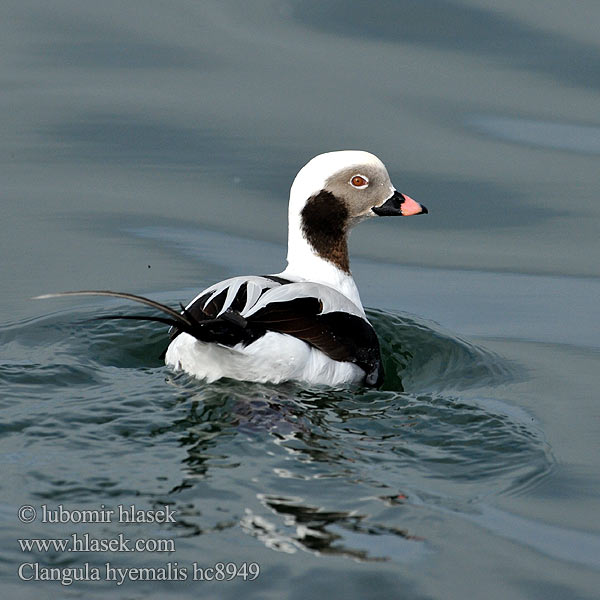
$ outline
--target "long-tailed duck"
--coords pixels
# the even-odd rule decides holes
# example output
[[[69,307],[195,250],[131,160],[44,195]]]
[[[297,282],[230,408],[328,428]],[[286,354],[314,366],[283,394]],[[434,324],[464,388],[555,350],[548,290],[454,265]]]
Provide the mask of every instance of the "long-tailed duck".
[[[333,385],[360,383],[369,386],[381,386],[384,375],[377,336],[366,316],[349,267],[347,239],[350,229],[362,220],[377,216],[406,216],[427,213],[426,208],[394,188],[384,165],[375,155],[362,151],[339,151],[322,154],[309,161],[297,174],[290,191],[287,269],[276,275],[234,277],[208,287],[180,312],[152,300],[131,294],[109,291],[85,291],[48,294],[38,298],[72,295],[104,295],[125,298],[154,307],[169,316],[161,317],[116,315],[108,317],[157,321],[170,325],[170,343],[165,354],[165,362],[169,366],[210,382],[225,377],[248,381],[277,383],[288,380]]]

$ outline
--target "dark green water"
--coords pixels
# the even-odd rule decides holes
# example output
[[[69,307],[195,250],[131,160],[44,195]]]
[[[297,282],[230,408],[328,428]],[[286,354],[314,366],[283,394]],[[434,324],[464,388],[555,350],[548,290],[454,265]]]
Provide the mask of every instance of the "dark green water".
[[[96,3],[12,1],[3,2],[0,119],[1,218],[0,399],[0,597],[43,598],[456,599],[593,599],[600,585],[598,365],[599,354],[598,185],[600,57],[597,2],[446,0],[329,3],[289,0]],[[130,311],[128,304],[104,299],[31,301],[34,295],[70,289],[114,289],[141,294],[176,306],[215,281],[238,274],[279,272],[284,266],[288,188],[299,167],[316,153],[343,148],[364,148],[383,158],[397,187],[429,207],[428,217],[362,224],[351,236],[352,270],[382,344],[387,376],[382,390],[253,385],[226,380],[211,385],[169,372],[158,358],[166,343],[166,331],[158,325],[93,320],[99,315]],[[99,539],[166,540],[174,545],[168,552],[26,550],[18,540],[65,538],[75,534]],[[43,523],[42,512],[60,507],[74,511],[127,508],[175,510],[174,523]],[[208,569],[217,563],[260,566],[257,580],[193,581],[193,565]],[[31,565],[58,568],[78,579],[85,564],[102,572],[101,581],[33,581]],[[168,564],[189,576],[150,582],[135,569],[166,569]],[[122,586],[104,576],[106,563],[130,573]],[[19,507],[29,505],[37,511],[34,522],[19,521]]]

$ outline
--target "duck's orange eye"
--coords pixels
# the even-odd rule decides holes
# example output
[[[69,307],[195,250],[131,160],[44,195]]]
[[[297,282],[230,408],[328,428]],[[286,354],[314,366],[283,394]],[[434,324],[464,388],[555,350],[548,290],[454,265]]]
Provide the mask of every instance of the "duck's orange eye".
[[[350,182],[352,186],[356,187],[357,188],[363,188],[367,186],[368,184],[368,179],[365,177],[360,175],[357,175],[353,176]]]

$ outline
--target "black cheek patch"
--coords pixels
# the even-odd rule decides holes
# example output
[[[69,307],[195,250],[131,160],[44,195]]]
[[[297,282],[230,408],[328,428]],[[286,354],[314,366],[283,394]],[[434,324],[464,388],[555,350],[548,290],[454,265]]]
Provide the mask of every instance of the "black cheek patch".
[[[319,256],[333,263],[343,271],[349,273],[349,259],[347,245],[347,226],[349,214],[345,203],[340,199],[330,192],[323,190],[308,200],[301,213],[301,225],[304,236]]]

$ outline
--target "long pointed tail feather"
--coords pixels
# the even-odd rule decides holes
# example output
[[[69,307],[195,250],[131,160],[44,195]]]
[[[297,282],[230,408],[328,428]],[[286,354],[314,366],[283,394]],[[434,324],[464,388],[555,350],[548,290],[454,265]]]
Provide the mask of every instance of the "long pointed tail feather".
[[[106,296],[126,299],[146,305],[156,309],[172,317],[171,319],[156,317],[134,316],[114,316],[98,317],[101,319],[118,318],[144,320],[161,322],[175,327],[192,335],[196,332],[199,324],[188,312],[185,316],[168,306],[150,299],[140,296],[128,293],[105,290],[81,290],[79,291],[73,291],[45,294],[34,297],[33,299],[43,299],[72,296]]]
[[[32,299],[44,299],[71,296],[106,296],[126,299],[150,306],[171,316],[179,323],[185,322],[188,326],[192,324],[188,319],[175,310],[168,306],[144,297],[128,293],[105,290],[82,290],[80,291],[73,291],[53,293],[36,296]]]
[[[118,319],[135,320],[156,322],[165,324],[174,327],[178,328],[182,326],[180,322],[174,319],[170,319],[161,317],[138,315],[102,315],[93,319],[96,320],[114,320]]]
[[[241,315],[229,310],[216,319],[206,319],[198,320],[181,304],[181,313],[166,305],[144,297],[128,293],[105,290],[81,290],[46,294],[34,297],[34,299],[42,299],[73,296],[104,296],[120,298],[143,304],[151,307],[166,314],[171,318],[154,316],[132,315],[105,315],[95,318],[100,320],[119,319],[139,320],[164,323],[189,334],[201,341],[216,341],[217,336],[222,341],[226,341],[231,331],[232,327],[237,330],[246,328],[247,322]]]

